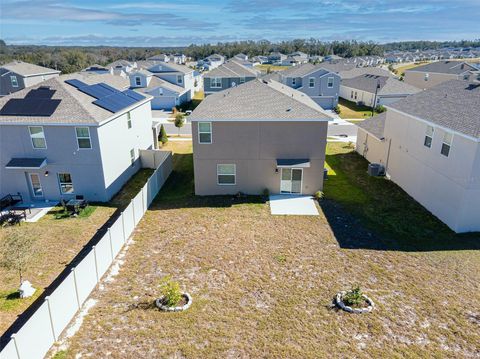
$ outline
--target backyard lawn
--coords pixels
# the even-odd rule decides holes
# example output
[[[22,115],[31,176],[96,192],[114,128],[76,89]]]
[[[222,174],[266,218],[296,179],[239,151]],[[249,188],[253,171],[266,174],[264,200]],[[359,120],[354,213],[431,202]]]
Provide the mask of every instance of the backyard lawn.
[[[251,358],[440,357],[479,357],[480,295],[478,277],[480,270],[479,236],[456,236],[385,179],[367,177],[365,161],[344,144],[329,144],[327,162],[331,170],[325,189],[325,198],[320,203],[323,213],[319,216],[271,216],[268,204],[259,197],[236,199],[229,197],[193,197],[191,143],[169,143],[174,152],[174,172],[137,229],[118,276],[92,295],[97,302],[85,318],[79,332],[67,342],[68,346],[62,357],[71,358],[87,356],[186,358]],[[188,311],[179,313],[161,313],[151,304],[159,295],[160,279],[169,274],[193,297],[193,305]],[[332,298],[338,291],[350,288],[358,283],[377,304],[372,314],[354,315],[332,309]]]
[[[270,64],[262,64],[254,66],[254,68],[263,72],[274,71],[282,71],[291,68],[291,66],[272,65]]]
[[[19,276],[17,271],[0,268],[0,334],[4,332],[13,322],[19,314],[25,310],[62,271],[92,237],[98,229],[104,225],[117,208],[125,208],[144,184],[153,170],[140,170],[109,204],[93,204],[87,207],[89,215],[81,215],[76,218],[65,218],[57,219],[57,215],[62,211],[62,207],[56,207],[35,223],[23,223],[19,226],[0,228],[0,257],[2,253],[3,238],[15,232],[21,236],[34,237],[34,252],[23,278],[30,281],[37,290],[33,297],[26,299],[19,299],[17,290],[19,286]]]
[[[339,106],[341,111],[339,117],[345,119],[364,119],[368,118],[372,116],[372,110],[370,107],[359,105],[353,102],[345,100],[346,99],[339,98]],[[377,114],[377,112],[374,113]]]

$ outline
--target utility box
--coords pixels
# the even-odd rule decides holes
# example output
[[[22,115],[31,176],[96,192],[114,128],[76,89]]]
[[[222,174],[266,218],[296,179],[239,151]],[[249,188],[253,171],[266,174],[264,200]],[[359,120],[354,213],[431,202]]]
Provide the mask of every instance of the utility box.
[[[381,176],[385,175],[385,171],[383,165],[379,163],[370,163],[368,166],[368,174],[371,176]]]

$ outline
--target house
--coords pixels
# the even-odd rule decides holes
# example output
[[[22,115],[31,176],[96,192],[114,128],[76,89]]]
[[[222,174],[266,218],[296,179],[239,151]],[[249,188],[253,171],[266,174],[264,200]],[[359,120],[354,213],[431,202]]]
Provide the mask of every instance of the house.
[[[262,64],[268,63],[268,57],[266,56],[256,56],[252,58],[252,61],[253,63]]]
[[[326,142],[328,122],[332,118],[309,97],[301,92],[274,81],[264,81],[256,79],[236,87],[206,97],[189,117],[192,127],[195,191],[196,195],[223,195],[241,193],[259,195],[266,189],[271,193],[302,194],[312,194],[322,189]]]
[[[214,54],[209,56],[204,59],[197,62],[197,66],[202,69],[207,70],[211,70],[221,65],[225,62],[225,57],[221,55],[217,54]]]
[[[112,72],[109,68],[99,65],[100,64],[94,64],[82,70],[82,72],[96,73],[99,74],[109,74],[109,73],[113,74],[113,70]]]
[[[248,55],[247,55],[243,53],[240,53],[236,55],[232,58],[235,60],[246,61],[250,60],[249,59]]]
[[[204,93],[207,95],[227,89],[244,83],[253,80],[259,75],[259,71],[251,68],[248,68],[240,64],[236,61],[231,60],[226,62],[220,66],[205,74],[203,83],[204,85]]]
[[[291,53],[287,57],[287,58],[281,61],[281,64],[285,66],[295,66],[301,64],[303,64],[309,62],[309,58],[308,54],[299,51]]]
[[[105,66],[110,70],[110,72],[115,75],[120,75],[124,76],[128,75],[131,71],[133,71],[137,68],[137,64],[136,62],[132,62],[125,60],[117,60]]]
[[[349,79],[364,75],[373,75],[380,76],[389,77],[397,79],[398,77],[393,73],[388,70],[382,68],[376,67],[353,67],[355,68],[344,69],[339,71],[338,73],[342,80]],[[333,65],[325,64],[324,67],[328,69]]]
[[[194,70],[184,65],[176,64],[172,62],[164,63],[166,62],[156,62],[149,64],[147,70],[152,73],[157,77],[172,84],[176,85],[183,88],[187,90],[187,97],[186,101],[190,101],[194,94],[195,89],[195,85]]]
[[[176,54],[171,54],[169,57],[170,61],[176,64],[185,64],[187,60],[187,59],[186,55],[179,53],[174,53]]]
[[[166,54],[158,54],[147,58],[147,61],[152,61],[169,62],[170,60],[170,56]]]
[[[480,128],[479,124],[480,102],[480,84],[459,80],[451,80],[410,96],[405,99],[387,106],[387,112],[359,123],[356,151],[371,162],[381,163],[385,168],[387,176],[427,209],[456,232],[480,231]]]
[[[320,65],[314,65],[310,63],[306,63],[284,71],[279,72],[280,82],[288,86],[306,94],[314,101],[324,109],[332,109],[338,104],[338,100],[340,84],[340,76],[337,74],[327,70]]]
[[[130,73],[129,77],[130,81],[130,88],[138,92],[152,96],[151,105],[151,110],[164,110],[171,111],[173,107],[177,107],[189,101],[189,90],[161,79],[151,72],[142,69],[138,71]]]
[[[152,122],[149,96],[142,96],[130,90],[117,89],[106,82],[98,83],[91,81],[97,77],[86,74],[73,74],[53,78],[0,99],[0,197],[10,194],[21,194],[25,203],[66,200],[82,195],[86,200],[104,202],[111,199],[140,167],[140,151],[154,148],[154,140],[152,134]],[[111,78],[115,81],[117,76],[107,75],[99,75],[106,81]]]
[[[287,57],[288,56],[279,52],[271,52],[268,56],[268,62],[271,64],[278,65],[282,63]]]
[[[340,87],[340,97],[353,102],[371,107],[375,107],[379,105],[385,105],[393,103],[410,95],[421,91],[420,89],[391,77],[369,74],[365,74],[352,78],[342,79]]]
[[[405,71],[404,81],[409,84],[422,89],[427,89],[446,81],[455,79],[466,80],[470,80],[474,78],[473,72],[478,71],[475,67],[465,62],[459,61],[445,61],[435,62],[413,68]]]
[[[0,97],[19,91],[27,87],[33,86],[43,81],[59,76],[60,71],[24,62],[20,61],[14,61],[0,66]]]
[[[324,57],[324,61],[329,62],[333,62],[341,60],[343,60],[343,57],[333,54],[329,55],[327,55]]]

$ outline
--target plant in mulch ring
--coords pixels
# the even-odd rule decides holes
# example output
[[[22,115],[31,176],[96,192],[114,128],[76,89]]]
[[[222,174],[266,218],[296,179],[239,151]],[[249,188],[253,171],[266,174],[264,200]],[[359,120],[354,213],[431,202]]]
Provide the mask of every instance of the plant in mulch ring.
[[[341,309],[350,313],[358,314],[371,312],[374,308],[374,302],[367,296],[363,293],[359,286],[357,286],[348,291],[343,291],[336,294],[335,300],[335,304]]]
[[[169,275],[162,280],[161,285],[161,297],[155,300],[155,304],[159,309],[163,311],[176,312],[183,311],[187,309],[191,306],[192,302],[191,296],[187,293],[181,292],[180,287],[178,282],[172,280]]]

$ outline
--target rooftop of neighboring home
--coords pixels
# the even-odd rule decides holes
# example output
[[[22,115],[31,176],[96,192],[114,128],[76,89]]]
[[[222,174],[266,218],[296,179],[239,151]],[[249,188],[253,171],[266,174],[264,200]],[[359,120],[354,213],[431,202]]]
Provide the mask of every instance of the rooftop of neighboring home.
[[[134,67],[134,62],[132,62],[125,60],[117,60],[105,66],[108,68],[112,68],[129,67]]]
[[[322,67],[332,72],[335,72],[340,74],[341,72],[350,70],[356,68],[356,65],[353,63],[351,63],[343,61],[337,61],[339,62],[328,63],[330,62],[325,62],[321,63]]]
[[[151,97],[139,95],[130,90],[125,90],[125,86],[117,86],[120,77],[108,74],[77,73],[56,77],[45,81],[40,84],[22,90],[4,97],[0,98],[0,123],[5,124],[13,123],[64,124],[97,124],[114,117],[115,114],[122,113],[144,102],[150,101]]]
[[[322,68],[326,71],[324,72],[329,72],[329,70],[325,69],[323,66],[323,64],[319,65],[314,65],[310,63],[307,63],[296,66],[294,66],[288,69],[281,72],[279,76],[286,77],[302,77],[315,71]]]
[[[382,68],[376,67],[357,67],[350,69],[341,71],[338,73],[342,79],[348,79],[367,74],[380,76],[384,76],[389,77],[396,78],[398,77],[391,72]]]
[[[163,88],[171,91],[177,93],[181,94],[189,90],[177,85],[168,82],[163,80],[151,73],[149,74],[153,75],[150,80],[147,87],[144,87],[134,88],[134,90],[139,92],[146,93],[156,88],[162,87]]]
[[[406,83],[390,77],[367,74],[356,77],[342,80],[342,86],[344,86],[368,92],[375,93],[378,84],[380,86],[377,92],[379,95],[398,94],[413,94],[421,91],[422,90]]]
[[[165,73],[172,72],[180,72],[186,74],[192,73],[194,70],[184,65],[178,64],[176,64],[172,62],[167,62],[169,63],[158,61],[148,68],[146,69],[150,69],[152,66],[156,66],[159,65],[166,68],[165,71],[162,70],[161,72],[167,72]]]
[[[242,65],[236,60],[229,60],[218,67],[209,72],[204,75],[205,78],[218,77],[257,77],[259,73],[256,69],[248,68]]]
[[[211,95],[205,98],[189,117],[191,121],[205,120],[240,121],[254,121],[271,120],[276,121],[321,120],[327,121],[332,119],[331,115],[326,112],[307,95],[275,81],[267,81],[256,79],[236,87],[217,93]]]
[[[7,70],[15,73],[24,77],[28,77],[41,75],[56,74],[60,74],[60,71],[41,66],[36,65],[28,63],[21,61],[13,61],[11,62],[0,66],[0,67]]]
[[[363,129],[377,138],[377,139],[382,140],[384,139],[384,130],[387,112],[382,113],[367,119],[358,123],[357,122],[357,126]]]
[[[409,96],[402,100],[387,106],[387,107],[427,121],[477,139],[480,139],[480,83],[469,82],[461,80],[451,80],[438,85],[419,93]]]
[[[169,56],[165,54],[158,54],[147,58],[147,60],[154,61],[165,61],[165,59],[169,59]]]
[[[475,67],[465,62],[459,61],[450,61],[440,61],[427,64],[410,69],[405,71],[417,72],[421,72],[438,73],[458,75],[468,71],[475,71],[476,69]]]

